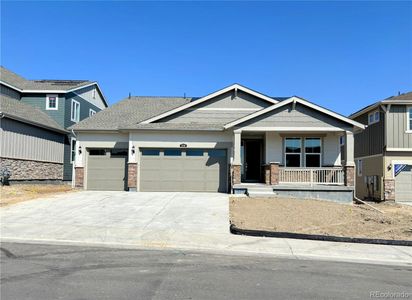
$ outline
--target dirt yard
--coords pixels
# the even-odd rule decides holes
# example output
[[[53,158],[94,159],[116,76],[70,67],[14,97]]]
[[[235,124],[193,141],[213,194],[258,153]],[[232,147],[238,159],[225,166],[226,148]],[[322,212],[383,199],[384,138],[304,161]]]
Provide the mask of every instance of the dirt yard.
[[[62,193],[74,191],[70,185],[56,184],[57,185],[45,184],[34,184],[30,185],[22,184],[17,184],[9,186],[0,186],[0,207],[2,207],[37,198],[42,197],[46,197],[60,193]]]
[[[352,205],[316,200],[307,200],[276,198],[264,198],[230,197],[230,222],[240,229],[259,230],[281,232],[347,237],[398,240],[412,240],[412,206],[403,205],[392,203],[381,203],[372,205],[385,213],[382,214],[364,205]]]

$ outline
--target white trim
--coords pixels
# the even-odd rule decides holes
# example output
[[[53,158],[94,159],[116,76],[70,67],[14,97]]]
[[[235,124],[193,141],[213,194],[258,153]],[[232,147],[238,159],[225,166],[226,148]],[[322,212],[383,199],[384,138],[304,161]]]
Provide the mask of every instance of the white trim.
[[[235,130],[236,131],[262,131],[269,132],[267,131],[286,132],[344,132],[345,130],[341,128],[337,127],[243,127]]]
[[[76,143],[77,141],[78,140],[74,137],[71,137],[70,142],[70,163],[72,164],[74,164],[72,163],[76,161],[76,156],[77,146],[75,143],[75,150],[74,148],[75,155],[74,160],[72,159],[73,157],[72,158],[73,146],[73,139]]]
[[[46,94],[46,110],[58,110],[58,99],[59,99],[57,94]],[[56,103],[56,107],[50,107],[49,104],[49,97],[55,97]]]
[[[19,92],[20,92],[24,91],[22,90],[21,89],[7,83],[1,80],[0,79],[0,83],[6,86]]]
[[[285,164],[287,164],[286,159],[286,155],[290,154],[291,155],[299,155],[300,159],[300,163],[299,168],[301,168],[303,164],[303,151],[302,142],[303,138],[301,137],[296,136],[292,137],[286,137],[282,139],[283,141],[283,153],[284,167],[287,168],[295,168],[293,167],[289,167]],[[300,143],[300,152],[298,153],[287,153],[286,150],[286,140],[288,139],[299,139]]]
[[[72,99],[71,104],[71,109],[70,114],[71,112],[71,121],[76,122],[76,123],[80,121],[80,102],[79,102],[74,99]],[[76,111],[76,114],[73,119],[73,113],[75,109],[77,103],[78,105],[78,111]],[[75,104],[74,106],[72,105]]]
[[[356,159],[356,169],[357,175],[358,177],[362,177],[363,169],[363,160],[361,159]]]
[[[373,110],[372,112],[368,113],[368,125],[371,125],[379,122],[380,120],[380,114],[379,110]],[[371,122],[370,118],[372,115],[373,120]],[[375,117],[378,116],[377,118]]]
[[[391,160],[390,163],[392,166],[392,179],[396,179],[395,174],[395,169],[394,165],[397,164],[401,164],[412,165],[412,160]]]
[[[333,112],[327,109],[321,107],[317,105],[311,103],[303,99],[294,96],[288,99],[276,104],[252,114],[243,117],[225,125],[224,128],[227,129],[234,126],[242,123],[249,120],[276,109],[294,102],[302,104],[319,111],[323,113],[345,122],[362,129],[365,129],[365,125]]]
[[[208,100],[218,96],[234,89],[238,89],[244,92],[264,100],[272,104],[278,103],[278,101],[271,98],[248,88],[242,86],[238,84],[234,84],[230,86],[217,91],[201,98],[197,100],[193,101],[181,106],[161,114],[143,121],[139,124],[147,124],[153,122],[171,115],[199,104],[203,103]]]
[[[382,157],[384,155],[382,154],[376,154],[374,155],[365,156],[357,157],[356,156],[355,160],[361,159],[362,160],[370,158],[378,157]]]
[[[412,152],[412,148],[387,148],[386,151],[390,151],[401,152]]]
[[[404,132],[408,133],[412,133],[412,118],[411,118],[409,110],[412,110],[412,106],[406,106],[406,126],[407,124],[406,131]]]
[[[92,115],[96,114],[96,111],[90,108],[89,109],[89,117],[94,116]]]
[[[258,111],[262,109],[263,108],[189,108],[188,111],[224,111]]]

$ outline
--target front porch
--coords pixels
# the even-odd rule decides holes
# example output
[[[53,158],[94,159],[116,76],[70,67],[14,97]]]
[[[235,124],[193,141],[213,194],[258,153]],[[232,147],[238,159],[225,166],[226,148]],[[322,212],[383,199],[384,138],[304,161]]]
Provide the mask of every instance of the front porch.
[[[247,131],[239,129],[234,130],[234,142],[233,161],[231,165],[232,192],[236,194],[241,193],[263,195],[277,195],[301,198],[323,199],[350,203],[353,199],[355,168],[353,158],[353,133],[342,129],[328,130],[292,130],[276,131],[266,128],[265,131]],[[343,135],[345,139],[345,144],[341,145],[340,140]],[[341,157],[344,152],[346,157]]]

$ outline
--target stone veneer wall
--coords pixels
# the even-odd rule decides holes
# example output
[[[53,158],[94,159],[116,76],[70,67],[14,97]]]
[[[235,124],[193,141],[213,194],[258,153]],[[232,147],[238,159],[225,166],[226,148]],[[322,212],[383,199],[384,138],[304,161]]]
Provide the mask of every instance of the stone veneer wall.
[[[387,201],[395,201],[395,180],[393,179],[384,179],[384,200]]]
[[[83,188],[84,186],[84,168],[82,167],[75,167],[75,187],[78,188]]]
[[[128,188],[134,190],[132,189],[136,189],[137,183],[137,163],[128,163],[128,178],[127,176],[128,182]]]
[[[6,167],[11,173],[10,180],[63,180],[63,164],[59,163],[55,163],[38,161],[17,159],[5,158],[0,158],[0,168]]]

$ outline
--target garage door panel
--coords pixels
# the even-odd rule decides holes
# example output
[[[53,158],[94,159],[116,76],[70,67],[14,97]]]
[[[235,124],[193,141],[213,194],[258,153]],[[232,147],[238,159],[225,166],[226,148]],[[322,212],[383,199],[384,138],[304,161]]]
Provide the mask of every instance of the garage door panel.
[[[184,153],[180,156],[148,156],[142,155],[141,160],[140,191],[215,191],[226,192],[227,171],[227,163],[226,156],[222,157],[209,157],[205,151],[203,151],[203,156],[186,156]],[[158,151],[162,154],[162,149]]]
[[[395,177],[395,200],[400,202],[405,201],[412,201],[412,166],[408,165]]]
[[[125,190],[126,174],[126,157],[93,156],[89,156],[87,164],[87,190]]]

